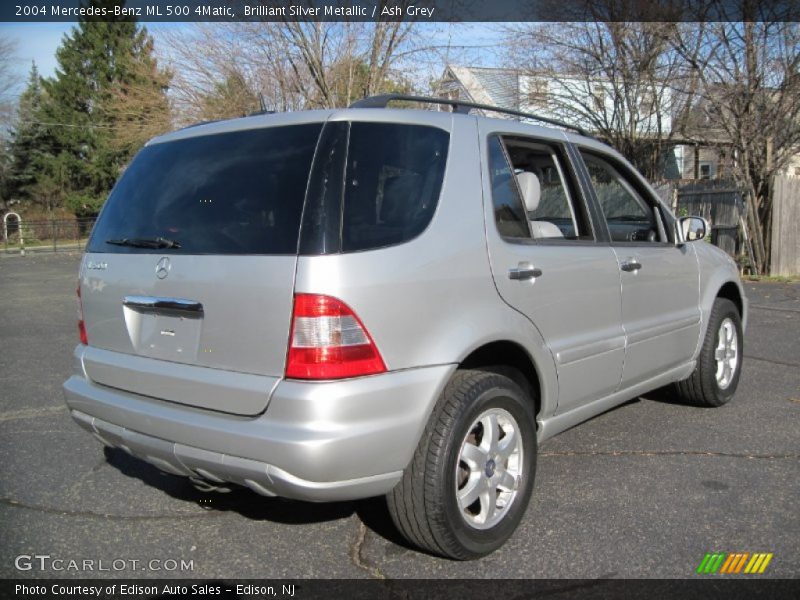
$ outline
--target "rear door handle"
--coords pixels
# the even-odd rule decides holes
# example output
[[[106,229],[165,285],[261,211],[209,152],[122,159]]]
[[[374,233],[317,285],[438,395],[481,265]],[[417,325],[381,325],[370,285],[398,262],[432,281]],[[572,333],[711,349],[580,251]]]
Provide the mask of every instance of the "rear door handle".
[[[641,269],[642,267],[641,263],[635,258],[629,258],[621,263],[620,267],[622,271],[631,272],[635,272]]]
[[[520,262],[517,267],[509,269],[508,274],[509,278],[513,280],[526,280],[538,278],[542,275],[542,270],[533,266],[530,262]]]

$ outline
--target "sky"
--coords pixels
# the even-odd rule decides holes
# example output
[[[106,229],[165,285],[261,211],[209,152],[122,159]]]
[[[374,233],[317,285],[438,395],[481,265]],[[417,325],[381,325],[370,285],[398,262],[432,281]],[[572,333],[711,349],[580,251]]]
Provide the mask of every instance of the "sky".
[[[48,23],[16,23],[0,22],[0,36],[13,40],[16,47],[12,65],[20,80],[18,87],[21,92],[33,61],[35,62],[42,76],[48,77],[54,74],[57,64],[55,53],[62,40],[63,36],[71,30],[73,23],[54,22]],[[147,23],[147,27],[158,41],[159,32],[170,28],[187,26],[182,23]]]
[[[72,26],[68,23],[1,23],[0,28],[0,35],[14,41],[16,46],[15,58],[13,60],[15,70],[25,77],[30,68],[31,62],[35,61],[41,72],[47,75],[52,75],[56,67],[55,51],[60,42],[62,37]]]
[[[15,56],[12,60],[14,69],[17,73],[19,82],[13,95],[18,95],[23,89],[33,60],[35,61],[42,76],[48,77],[53,75],[57,64],[55,53],[64,35],[72,29],[73,23],[0,23],[0,36],[14,40],[16,47]],[[440,24],[432,32],[432,39],[439,44],[470,45],[479,46],[495,44],[500,36],[496,26],[501,24],[468,23],[449,26]],[[147,28],[155,39],[157,52],[159,48],[159,34],[168,29],[187,27],[187,23],[145,23]],[[486,67],[497,63],[497,59],[493,52],[477,50],[474,62],[479,62]]]

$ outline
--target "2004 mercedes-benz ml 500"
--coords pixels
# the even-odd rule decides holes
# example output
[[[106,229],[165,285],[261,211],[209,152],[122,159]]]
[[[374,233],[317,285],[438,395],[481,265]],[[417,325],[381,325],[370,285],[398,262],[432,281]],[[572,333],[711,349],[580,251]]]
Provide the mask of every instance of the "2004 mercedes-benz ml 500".
[[[698,217],[676,219],[643,178],[617,152],[587,136],[510,119],[479,116],[462,102],[448,111],[385,108],[394,97],[374,97],[346,109],[257,116],[190,127],[152,140],[133,160],[110,195],[95,226],[79,271],[79,344],[75,351],[75,374],[63,385],[74,420],[101,440],[209,490],[239,484],[264,495],[315,501],[349,500],[385,494],[394,523],[413,544],[433,553],[460,559],[476,558],[497,549],[515,530],[530,500],[539,442],[642,393],[671,383],[674,395],[693,405],[720,406],[732,398],[740,376],[747,303],[733,260],[702,239],[709,225]]]

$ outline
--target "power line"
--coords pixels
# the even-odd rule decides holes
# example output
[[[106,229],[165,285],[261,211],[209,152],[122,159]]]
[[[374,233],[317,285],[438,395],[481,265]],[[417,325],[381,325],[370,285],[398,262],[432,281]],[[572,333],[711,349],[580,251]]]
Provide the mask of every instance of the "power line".
[[[19,123],[29,125],[56,126],[72,128],[99,129],[115,129],[121,127],[130,125],[131,124],[109,125],[88,124],[84,125],[52,122],[46,122],[30,120],[20,120]]]

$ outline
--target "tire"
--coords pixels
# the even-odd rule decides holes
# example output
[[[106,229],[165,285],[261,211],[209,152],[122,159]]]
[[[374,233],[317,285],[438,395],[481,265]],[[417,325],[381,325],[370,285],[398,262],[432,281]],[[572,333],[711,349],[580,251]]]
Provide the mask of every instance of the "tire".
[[[459,370],[454,375],[438,400],[411,462],[396,487],[387,496],[389,511],[397,528],[409,542],[431,553],[458,560],[474,559],[490,553],[505,543],[516,529],[528,505],[534,482],[537,449],[534,402],[513,380],[501,374],[475,370]],[[484,432],[493,430],[499,442],[491,443],[492,436]]]
[[[675,384],[674,388],[680,399],[685,403],[701,407],[718,407],[727,403],[734,395],[739,381],[743,355],[743,335],[740,315],[738,309],[730,300],[723,298],[716,298],[713,304],[706,333],[694,372],[686,379]],[[734,342],[731,346],[731,335]]]

